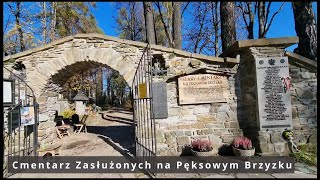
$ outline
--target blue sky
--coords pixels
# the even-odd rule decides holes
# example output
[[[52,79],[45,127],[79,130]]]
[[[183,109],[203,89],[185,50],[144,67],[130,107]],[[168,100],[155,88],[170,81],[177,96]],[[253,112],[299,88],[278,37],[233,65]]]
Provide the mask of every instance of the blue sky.
[[[292,8],[290,2],[286,2],[282,10],[274,19],[269,31],[268,30],[267,38],[271,38],[291,36],[296,36],[294,21]],[[115,25],[116,23],[114,18],[112,17],[116,15],[116,10],[113,2],[97,2],[97,8],[93,9],[93,12],[97,20],[98,26],[103,30],[106,35],[114,36],[118,35],[115,29]],[[278,10],[282,3],[283,2],[273,2],[271,6],[271,13],[272,13]],[[258,30],[257,23],[255,23],[255,38],[257,38],[257,34]],[[313,2],[313,8],[316,15],[317,13],[316,2]],[[190,18],[190,14],[186,13],[185,18],[185,23]],[[291,51],[298,46],[294,45],[286,49]],[[190,11],[191,6],[189,4],[188,10]]]
[[[271,38],[291,36],[296,36],[294,21],[292,9],[290,2],[286,2],[282,10],[275,18],[270,29],[267,34],[267,38]],[[97,2],[97,7],[92,9],[93,13],[95,16],[99,27],[103,30],[106,35],[113,36],[117,37],[118,35],[116,31],[116,24],[114,16],[118,15],[117,14],[115,6],[116,2]],[[192,18],[190,13],[193,7],[190,4],[183,17],[184,18],[183,23],[184,21],[187,25]],[[273,2],[271,6],[271,13],[277,11],[282,3],[283,2]],[[8,17],[8,15],[6,12],[8,9],[5,5],[4,10],[4,24]],[[257,34],[258,30],[257,23],[255,23],[255,38],[257,38]],[[313,2],[313,8],[316,15],[317,13],[316,2]],[[286,49],[291,51],[298,46],[294,45]],[[39,7],[33,2],[31,3],[26,3],[28,4]],[[36,10],[40,10],[40,8],[31,8]],[[317,17],[317,15],[314,16]]]

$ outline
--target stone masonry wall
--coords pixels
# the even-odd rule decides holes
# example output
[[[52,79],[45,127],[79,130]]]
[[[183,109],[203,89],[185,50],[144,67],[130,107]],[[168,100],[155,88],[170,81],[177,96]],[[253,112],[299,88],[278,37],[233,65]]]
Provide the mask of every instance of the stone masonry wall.
[[[155,82],[160,81],[167,82],[168,117],[165,119],[156,119],[156,124],[157,154],[161,156],[164,155],[180,155],[185,145],[190,145],[191,141],[197,139],[205,139],[211,141],[216,148],[220,147],[224,144],[228,144],[233,141],[234,137],[242,135],[242,131],[239,127],[237,115],[237,97],[236,92],[239,88],[235,86],[237,65],[229,67],[224,66],[222,63],[204,62],[191,58],[185,58],[170,56],[165,58],[168,69],[167,77],[158,77],[154,78]],[[222,71],[231,73],[227,77],[229,85],[227,92],[227,96],[228,98],[226,103],[197,104],[195,105],[179,105],[178,100],[178,87],[177,76],[182,76],[187,75],[201,68],[217,72]],[[210,73],[207,71],[202,71],[201,74]],[[226,76],[221,74],[219,75]]]
[[[240,98],[241,100],[240,107],[242,114],[237,114],[242,117],[239,120],[241,130],[245,128],[244,135],[252,139],[257,151],[265,155],[285,155],[289,154],[289,151],[287,143],[282,137],[283,130],[260,131],[258,130],[257,109],[256,86],[254,62],[254,58],[265,57],[283,57],[285,52],[283,47],[251,47],[244,51],[241,55],[239,70],[239,74],[241,77],[241,91]],[[314,70],[307,69],[303,66],[298,66],[289,60],[290,65],[289,70],[292,86],[290,90],[291,94],[292,113],[293,123],[294,141],[299,144],[306,143],[308,138],[314,133],[316,132],[317,123],[316,116],[317,109],[316,102],[316,88],[317,84],[316,73]]]
[[[225,63],[222,58],[210,57],[162,47],[151,48],[151,55],[161,55],[165,61],[166,75],[153,77],[155,82],[161,81],[167,83],[168,119],[156,119],[157,155],[179,155],[185,145],[190,144],[193,139],[209,139],[217,148],[226,143],[231,143],[234,137],[244,134],[253,140],[257,151],[266,154],[284,154],[288,153],[287,144],[281,137],[282,131],[274,131],[266,132],[257,130],[257,114],[255,69],[253,63],[254,57],[263,57],[284,56],[284,47],[251,47],[240,52],[241,60],[239,64],[235,63]],[[144,43],[108,38],[103,38],[96,36],[79,36],[65,40],[53,45],[49,45],[44,49],[20,56],[13,59],[24,63],[26,67],[26,80],[35,92],[39,103],[40,119],[47,120],[49,125],[53,120],[53,115],[58,104],[59,88],[69,77],[82,70],[90,68],[89,64],[96,63],[109,66],[120,73],[131,87],[136,68],[145,48]],[[296,143],[304,143],[316,131],[317,123],[316,89],[317,85],[316,72],[298,64],[290,64],[291,85],[293,125]],[[227,102],[223,103],[200,104],[194,105],[178,105],[178,95],[177,78],[188,74],[206,74],[213,73],[219,75],[226,76],[229,84],[227,92]],[[52,129],[46,130],[46,125],[39,124],[39,140],[52,141]],[[4,66],[12,67],[11,61]]]
[[[256,82],[254,64],[254,57],[249,49],[248,49],[242,53],[240,57],[240,61],[237,74],[239,91],[237,91],[238,103],[238,115],[240,128],[246,130],[242,133],[253,141],[253,146],[259,151],[258,147],[259,147],[258,131],[256,130],[258,126],[257,117],[257,107],[256,102],[257,104],[256,95]]]
[[[316,68],[312,69],[308,68],[305,66],[300,65],[296,63],[292,63],[290,66],[290,72],[292,87],[291,95],[292,107],[293,128],[294,134],[294,139],[296,143],[301,144],[306,143],[311,135],[317,133],[317,72]]]
[[[193,138],[203,138],[210,139],[215,144],[219,145],[225,142],[231,142],[234,136],[242,134],[237,121],[237,112],[234,75],[237,71],[232,67],[224,67],[222,58],[205,56],[165,47],[155,46],[151,49],[151,55],[161,55],[165,61],[165,65],[168,70],[167,74],[163,77],[155,78],[155,81],[167,81],[168,97],[169,118],[157,120],[157,138],[159,151],[163,152],[169,148],[173,148],[167,153],[177,154],[185,144],[189,144]],[[92,63],[106,65],[120,73],[124,78],[130,87],[131,86],[137,66],[146,46],[145,43],[136,42],[98,35],[80,35],[72,37],[67,37],[51,44],[21,53],[23,55],[17,55],[7,58],[7,67],[11,67],[12,63],[11,59],[17,61],[22,61],[26,68],[26,81],[35,92],[39,103],[40,120],[47,121],[39,124],[39,135],[40,145],[52,140],[52,129],[46,129],[46,124],[52,124],[59,94],[59,89],[65,81],[76,73],[80,72],[89,68]],[[228,74],[230,92],[228,95],[229,98],[227,103],[188,105],[178,106],[177,84],[176,77],[196,72],[203,73],[203,69],[210,70],[210,73],[219,73]]]

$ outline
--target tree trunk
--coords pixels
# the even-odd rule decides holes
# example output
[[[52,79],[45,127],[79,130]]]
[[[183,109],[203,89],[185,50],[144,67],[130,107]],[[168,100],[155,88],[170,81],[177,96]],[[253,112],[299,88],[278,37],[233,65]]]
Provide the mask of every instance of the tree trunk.
[[[56,22],[56,10],[57,2],[51,2],[52,9],[51,14],[51,29],[50,38],[50,42],[54,41],[55,39]]]
[[[218,3],[220,2],[211,2],[212,18],[214,33],[214,48],[215,56],[218,56],[220,52],[219,49],[219,26],[218,9]]]
[[[110,80],[111,82],[110,72],[111,74],[110,69],[108,69],[107,75],[106,80],[107,78],[107,95],[108,97],[107,98],[108,102],[107,102],[110,106],[111,100],[111,84]]]
[[[135,41],[135,11],[134,13],[135,9],[135,2],[129,2],[130,10],[130,23],[131,33],[130,31],[131,36],[131,40]]]
[[[153,21],[153,11],[152,2],[143,2],[144,8],[145,21],[146,29],[146,37],[147,43],[154,44],[156,44],[155,35],[155,33]]]
[[[72,9],[71,6],[73,2],[66,2],[66,15],[67,13],[68,17],[72,17],[71,12]],[[66,35],[64,36],[69,36],[73,35],[73,27],[71,26],[66,25],[65,27],[66,31]],[[71,18],[67,18],[69,19],[66,19],[66,24],[70,24],[70,25],[76,22],[73,21],[75,20]]]
[[[46,2],[42,2],[43,16],[42,23],[43,31],[42,36],[43,34],[43,45],[46,44],[47,36],[47,25],[46,21],[47,23],[46,12]]]
[[[160,3],[159,1],[157,2],[156,3],[158,10],[161,20],[162,23],[164,28],[165,34],[167,38],[169,46],[169,47],[173,47],[173,41],[171,36],[172,36],[171,30],[169,26],[170,26],[170,22],[168,26],[166,23],[165,18],[162,12]],[[169,11],[168,6],[169,6],[167,2],[166,5],[167,3],[167,7],[166,7],[168,11],[169,14]],[[167,18],[169,17],[167,16],[166,16]]]
[[[156,21],[155,16],[156,16],[154,12],[153,15],[153,25],[154,27],[153,28],[155,36],[155,44],[159,45],[157,44],[159,44],[157,36],[156,27]]]
[[[254,39],[254,12],[252,10],[252,2],[247,2],[247,4],[249,15],[249,19],[248,34],[248,38],[250,39]]]
[[[23,33],[22,28],[20,23],[21,13],[20,7],[21,3],[22,2],[16,2],[17,9],[16,10],[15,16],[16,20],[16,23],[19,35],[20,51],[21,52],[25,50],[25,47]]]
[[[180,13],[181,3],[179,2],[173,2],[173,26],[172,24],[173,30],[173,36],[174,48],[178,49],[182,49],[182,42],[181,25],[181,11]]]
[[[220,8],[221,26],[221,33],[222,47],[222,51],[224,51],[229,47],[236,42],[236,34],[235,23],[234,4],[236,3],[232,2],[228,2],[222,1],[220,4]]]
[[[258,2],[258,12],[259,28],[259,38],[265,38],[265,26],[266,20],[265,16],[266,18],[265,9],[265,3],[267,2],[263,2],[262,1]]]
[[[102,71],[102,67],[98,67],[97,75],[96,88],[96,102],[99,102],[98,106],[101,106],[100,101],[99,101],[102,97],[103,85],[102,87],[103,83],[102,76],[103,75]]]
[[[299,40],[298,47],[293,51],[296,53],[306,57],[313,60],[316,60],[317,56],[317,25],[316,25],[314,13],[312,7],[312,2],[293,2],[292,4],[293,8],[295,23],[295,28],[298,38],[299,36]]]

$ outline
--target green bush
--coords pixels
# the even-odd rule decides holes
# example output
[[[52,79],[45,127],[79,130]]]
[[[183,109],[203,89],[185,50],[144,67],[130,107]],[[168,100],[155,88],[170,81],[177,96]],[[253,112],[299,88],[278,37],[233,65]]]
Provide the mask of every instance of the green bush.
[[[302,144],[304,145],[299,145],[298,148],[300,151],[290,155],[297,159],[295,160],[299,162],[303,162],[305,163],[313,166],[317,166],[317,146],[314,144]]]
[[[72,115],[77,113],[75,111],[71,109],[68,109],[64,111],[59,115],[63,116],[63,118],[71,118]]]

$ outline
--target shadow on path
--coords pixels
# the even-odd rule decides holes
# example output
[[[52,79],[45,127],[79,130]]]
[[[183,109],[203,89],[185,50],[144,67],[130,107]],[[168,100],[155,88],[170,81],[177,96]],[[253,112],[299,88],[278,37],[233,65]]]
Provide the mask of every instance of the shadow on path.
[[[134,127],[132,126],[124,125],[122,126],[87,126],[87,129],[88,133],[91,133],[100,135],[105,136],[109,138],[115,143],[119,143],[119,145],[126,149],[131,150],[134,144],[134,136],[135,138],[134,131]]]
[[[111,113],[115,113],[116,112],[117,113],[128,114],[132,115],[133,114],[133,110],[127,110],[123,108],[120,108],[114,107],[108,110],[106,110],[106,112]]]
[[[119,112],[119,113],[132,115],[133,113],[134,112],[118,109],[120,110],[111,109],[113,110],[109,110],[106,112],[110,113]]]
[[[131,125],[134,123],[133,120],[133,119],[126,118],[114,116],[108,115],[101,113],[102,119],[110,121],[112,121],[126,124]]]
[[[135,158],[134,153],[133,153],[130,151],[126,149],[124,149],[120,147],[111,140],[111,138],[106,137],[99,135],[98,137],[105,141],[105,142],[111,146],[122,155],[131,162],[134,163],[138,163],[137,159]],[[146,171],[142,169],[140,171],[146,175],[150,178],[153,178],[153,176],[151,175]],[[136,149],[132,148],[130,148],[134,151]]]

